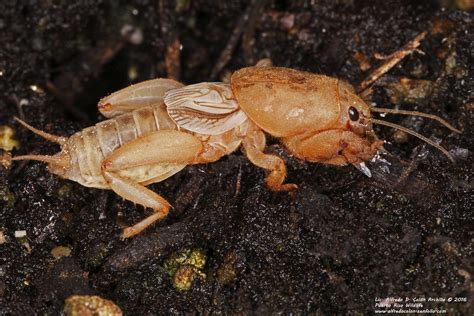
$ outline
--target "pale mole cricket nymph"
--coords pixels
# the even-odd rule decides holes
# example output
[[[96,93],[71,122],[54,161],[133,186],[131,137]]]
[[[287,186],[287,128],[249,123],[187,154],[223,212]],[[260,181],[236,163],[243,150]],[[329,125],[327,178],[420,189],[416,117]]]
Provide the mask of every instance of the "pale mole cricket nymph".
[[[266,181],[267,186],[273,191],[288,191],[296,188],[296,184],[284,183],[287,171],[284,161],[276,155],[265,153],[266,133],[280,140],[289,153],[302,160],[340,166],[351,164],[364,171],[364,162],[372,158],[382,148],[384,141],[378,139],[372,128],[372,124],[379,124],[397,128],[416,136],[436,147],[452,160],[450,154],[443,148],[425,137],[403,127],[371,117],[371,112],[382,112],[421,116],[436,119],[455,132],[459,131],[437,116],[418,112],[375,108],[371,108],[356,94],[351,86],[335,78],[284,68],[259,65],[238,70],[233,74],[229,84],[218,82],[205,82],[186,86],[172,79],[154,79],[130,86],[102,99],[98,106],[100,112],[109,119],[78,132],[68,138],[52,135],[38,130],[19,120],[21,124],[37,134],[60,145],[62,151],[54,156],[40,155],[15,156],[12,160],[37,160],[49,163],[49,171],[60,176],[80,183],[85,186],[112,190],[125,199],[153,209],[154,213],[134,225],[124,229],[123,238],[134,236],[156,221],[167,216],[170,205],[163,197],[145,187],[149,184],[159,182],[173,175],[188,165],[209,163],[233,152],[241,146],[245,154],[252,163],[269,171]]]

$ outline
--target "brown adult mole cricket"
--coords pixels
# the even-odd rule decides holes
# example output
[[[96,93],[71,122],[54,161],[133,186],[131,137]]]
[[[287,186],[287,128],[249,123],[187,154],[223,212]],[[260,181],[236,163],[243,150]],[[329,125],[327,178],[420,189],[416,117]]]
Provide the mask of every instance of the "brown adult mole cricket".
[[[61,146],[61,152],[55,155],[26,155],[16,157],[12,160],[35,160],[47,162],[49,171],[60,176],[80,183],[85,186],[112,190],[125,199],[153,209],[154,213],[134,225],[123,229],[123,238],[134,236],[156,221],[166,217],[170,204],[161,196],[145,187],[149,184],[159,182],[173,175],[188,165],[210,163],[233,152],[241,146],[249,160],[254,164],[269,171],[266,181],[267,186],[273,191],[288,191],[298,187],[294,184],[284,182],[287,173],[284,161],[276,155],[265,153],[266,133],[277,138],[292,155],[306,161],[340,166],[350,164],[367,173],[364,162],[372,158],[383,146],[384,141],[377,138],[371,124],[380,124],[402,130],[421,139],[442,151],[449,159],[454,160],[444,148],[415,132],[398,125],[370,117],[372,112],[382,112],[421,116],[437,120],[455,132],[460,132],[438,116],[419,112],[376,108],[371,108],[356,94],[351,86],[335,78],[286,68],[258,66],[239,69],[233,74],[229,84],[218,82],[205,82],[186,86],[172,79],[155,79],[139,83],[116,92],[102,99],[98,105],[99,111],[109,119],[78,132],[68,138],[52,135],[37,129],[18,119],[21,124],[33,132]]]

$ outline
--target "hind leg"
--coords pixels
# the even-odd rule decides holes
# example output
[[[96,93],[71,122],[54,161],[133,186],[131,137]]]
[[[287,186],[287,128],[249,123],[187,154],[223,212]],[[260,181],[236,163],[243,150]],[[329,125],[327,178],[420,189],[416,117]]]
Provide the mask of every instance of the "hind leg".
[[[113,172],[103,171],[103,175],[113,191],[115,192],[123,198],[146,207],[154,209],[154,213],[137,223],[123,230],[122,238],[129,238],[138,234],[156,221],[162,219],[167,216],[170,206],[170,205],[163,197],[141,185],[135,182],[122,178]]]
[[[132,179],[121,176],[120,172],[131,168],[150,165],[169,164],[176,165],[176,169],[181,169],[183,165],[196,163],[200,161],[200,155],[205,151],[201,141],[194,136],[183,132],[172,130],[160,130],[133,140],[125,144],[116,150],[102,162],[102,175],[107,182],[111,189],[123,198],[133,202],[153,209],[154,213],[131,227],[124,228],[123,238],[129,238],[141,232],[156,221],[164,218],[168,213],[170,205],[164,198],[147,188],[142,184]]]

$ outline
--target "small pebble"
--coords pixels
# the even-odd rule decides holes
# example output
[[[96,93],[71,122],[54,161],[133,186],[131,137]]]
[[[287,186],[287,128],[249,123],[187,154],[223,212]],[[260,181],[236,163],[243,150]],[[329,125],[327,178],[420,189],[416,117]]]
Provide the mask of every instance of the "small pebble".
[[[66,257],[70,256],[71,252],[71,250],[69,247],[61,246],[57,246],[51,250],[51,255],[56,259],[63,258],[61,257]]]
[[[405,143],[408,141],[408,134],[403,131],[398,130],[394,132],[392,136],[395,142],[400,144]]]
[[[64,309],[65,314],[69,316],[122,316],[123,314],[120,308],[111,301],[102,298],[98,296],[77,295],[73,295],[66,299]]]
[[[20,231],[15,231],[14,235],[16,239],[17,238],[21,238],[26,237],[27,233],[26,230],[18,230]]]

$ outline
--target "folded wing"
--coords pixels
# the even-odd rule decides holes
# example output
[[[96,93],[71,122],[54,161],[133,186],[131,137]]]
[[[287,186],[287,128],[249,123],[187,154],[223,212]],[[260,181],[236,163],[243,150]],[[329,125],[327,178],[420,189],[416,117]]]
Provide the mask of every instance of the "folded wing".
[[[240,108],[237,103],[228,84],[220,83],[209,83],[205,82],[167,91],[164,100],[169,115],[175,122],[180,127],[193,132],[206,135],[216,135],[221,134],[234,128],[244,122],[248,118]]]

